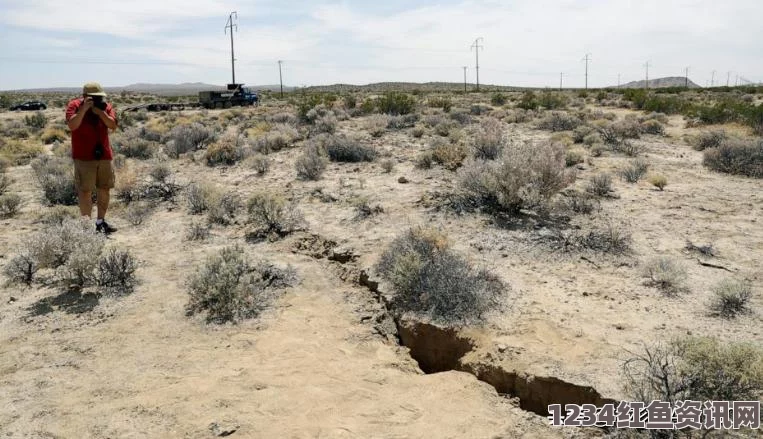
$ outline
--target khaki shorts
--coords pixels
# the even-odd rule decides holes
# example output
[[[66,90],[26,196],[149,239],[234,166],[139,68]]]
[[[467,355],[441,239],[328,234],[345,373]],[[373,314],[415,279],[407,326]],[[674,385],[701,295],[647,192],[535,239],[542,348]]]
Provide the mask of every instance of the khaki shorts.
[[[115,185],[115,172],[111,160],[95,160],[91,161],[79,160],[74,160],[75,170],[75,184],[78,191],[94,191],[96,188],[101,189],[112,189]]]

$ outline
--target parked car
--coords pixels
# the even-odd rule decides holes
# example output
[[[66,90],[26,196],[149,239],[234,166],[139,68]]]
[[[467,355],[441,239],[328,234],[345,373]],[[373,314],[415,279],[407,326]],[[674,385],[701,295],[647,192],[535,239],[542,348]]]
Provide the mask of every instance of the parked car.
[[[45,103],[38,101],[28,101],[20,104],[15,105],[9,108],[12,111],[26,111],[45,110],[47,107]]]

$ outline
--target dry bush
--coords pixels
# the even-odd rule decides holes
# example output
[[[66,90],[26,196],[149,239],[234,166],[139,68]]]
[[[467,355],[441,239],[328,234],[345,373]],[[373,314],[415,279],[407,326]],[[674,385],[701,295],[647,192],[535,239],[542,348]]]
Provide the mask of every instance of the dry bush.
[[[658,257],[647,262],[644,267],[644,276],[648,279],[647,284],[657,288],[667,295],[674,295],[686,289],[684,285],[687,278],[687,274],[685,269],[681,264],[670,258],[666,257]]]
[[[125,210],[124,217],[132,226],[138,226],[144,223],[147,218],[151,216],[156,207],[154,203],[150,202],[139,202],[135,203],[130,203]]]
[[[640,131],[646,134],[661,135],[659,136],[665,135],[665,126],[656,120],[647,120],[649,121],[642,122],[640,126]]]
[[[275,124],[270,131],[254,139],[252,145],[254,150],[262,154],[269,154],[292,146],[294,142],[300,138],[299,132],[294,126],[285,124]]]
[[[306,145],[301,155],[295,160],[295,168],[297,172],[297,178],[304,180],[319,180],[327,166],[328,159],[324,155],[323,151],[319,144],[315,143],[311,143]]]
[[[753,297],[752,283],[746,280],[732,279],[724,279],[717,284],[712,290],[714,296],[710,304],[710,310],[716,315],[726,318],[733,318],[740,314],[748,313],[751,311],[748,307],[748,301]]]
[[[210,226],[202,223],[192,222],[189,227],[186,233],[186,240],[191,241],[201,241],[205,240],[209,237],[210,233]]]
[[[324,137],[323,147],[331,161],[340,162],[350,162],[373,161],[377,154],[375,149],[371,146],[364,145],[360,141],[342,136],[332,136]]]
[[[311,130],[311,134],[319,134],[324,133],[331,134],[335,133],[338,125],[338,121],[336,116],[332,113],[330,113],[316,119]]]
[[[574,143],[583,143],[586,137],[593,133],[594,129],[588,125],[578,125],[573,131],[572,136]]]
[[[652,185],[656,187],[661,191],[663,191],[665,186],[667,185],[667,179],[664,175],[656,174],[649,177],[649,181]]]
[[[282,197],[267,193],[257,193],[250,197],[247,204],[248,223],[255,227],[254,232],[248,235],[248,240],[259,240],[265,238],[273,240],[277,238],[286,236],[296,231],[303,230],[306,226],[303,216],[296,204],[288,202]]]
[[[207,259],[206,263],[190,279],[188,285],[189,301],[185,308],[188,316],[200,313],[206,314],[207,323],[222,323],[231,322],[236,323],[246,319],[255,318],[273,303],[285,289],[297,283],[296,273],[291,267],[280,269],[267,262],[250,263],[244,255],[244,251],[240,246],[223,248],[219,253]]]
[[[10,160],[6,157],[0,156],[0,174],[4,174],[12,165]],[[0,140],[0,149],[3,144],[3,140]]]
[[[267,173],[270,168],[271,163],[270,159],[266,156],[262,154],[257,153],[246,158],[243,163],[248,168],[254,170],[257,174],[261,176]]]
[[[736,175],[740,175],[757,178],[763,178],[763,139],[727,141],[722,143],[719,147],[704,150],[703,165],[715,171]]]
[[[192,181],[186,188],[185,193],[185,200],[191,215],[198,215],[204,213],[209,207],[211,198],[215,195],[214,189],[209,184],[200,184]]]
[[[727,140],[728,136],[724,130],[714,130],[710,131],[703,131],[692,140],[693,146],[695,150],[700,151],[711,148],[716,148],[722,145]]]
[[[37,221],[38,221],[47,226],[54,225],[61,225],[64,221],[77,219],[80,215],[79,209],[74,207],[68,207],[58,205],[60,206],[54,206],[46,209],[38,215]]]
[[[425,134],[425,130],[423,128],[419,127],[412,129],[411,133],[414,138],[421,138]]]
[[[167,155],[173,158],[178,158],[179,155],[195,151],[201,149],[215,141],[217,136],[215,132],[199,123],[194,123],[175,126],[169,133],[169,140],[165,146],[165,151]]]
[[[47,128],[41,136],[41,139],[44,144],[51,144],[55,142],[63,142],[67,141],[69,137],[67,133],[63,129],[57,128]]]
[[[480,161],[472,161],[466,164],[459,171],[460,185],[466,196],[477,206],[483,206],[489,210],[517,213],[523,208],[541,207],[555,194],[574,181],[574,173],[567,171],[565,164],[565,150],[559,145],[548,143],[534,144],[527,142],[514,145],[507,145],[498,159],[492,162]]]
[[[298,125],[299,121],[297,117],[293,114],[283,112],[285,113],[277,113],[273,115],[268,115],[266,119],[269,122],[273,124],[281,124],[290,125],[294,127]]]
[[[29,164],[31,160],[45,152],[42,146],[36,143],[27,143],[16,140],[8,140],[0,144],[0,158],[4,158],[14,165],[21,166]]]
[[[382,169],[385,173],[391,173],[394,168],[395,163],[393,160],[389,159],[384,159],[386,160],[381,161],[380,165]]]
[[[77,204],[77,195],[74,178],[74,167],[71,159],[49,156],[42,156],[32,162],[31,166],[38,182],[43,191],[45,199],[49,205],[73,205]]]
[[[419,115],[414,113],[415,114],[411,114],[396,116],[387,116],[388,120],[386,129],[398,130],[406,128],[412,128],[419,119]]]
[[[630,356],[623,364],[626,392],[630,398],[647,403],[656,400],[674,403],[680,401],[756,401],[763,390],[763,352],[759,346],[745,343],[721,342],[715,338],[703,337],[687,337],[675,339],[668,343],[649,347],[645,346],[643,353],[629,352]],[[665,432],[667,437],[674,432]]]
[[[220,193],[213,192],[208,202],[207,215],[208,220],[211,224],[228,225],[234,222],[237,213],[241,207],[241,202],[240,198],[236,192],[230,191],[232,192]]]
[[[582,124],[581,120],[575,116],[565,112],[554,111],[539,122],[538,123],[538,128],[554,132],[561,131],[573,130]]]
[[[0,195],[6,194],[5,193],[13,182],[13,181],[9,175],[2,173],[0,173]]]
[[[462,126],[468,125],[472,123],[472,118],[470,112],[463,110],[456,110],[449,113],[449,118]]]
[[[596,144],[600,144],[603,142],[602,138],[600,134],[596,132],[592,132],[584,137],[582,142],[586,145],[590,147]]]
[[[17,194],[2,194],[0,197],[0,218],[9,218],[15,216],[19,211],[22,204],[22,198]]]
[[[577,149],[571,149],[566,152],[565,161],[566,166],[573,166],[584,162],[585,158],[584,151]]]
[[[352,204],[356,213],[355,220],[363,220],[375,215],[380,214],[385,212],[382,206],[378,204],[372,206],[369,199],[366,197],[360,197],[352,201]]]
[[[636,118],[626,118],[613,124],[612,123],[612,128],[620,139],[639,139],[642,133],[641,126]]]
[[[243,147],[244,137],[233,134],[229,134],[224,136],[218,141],[208,147],[205,153],[205,158],[207,166],[226,165],[233,165],[243,158]]]
[[[503,148],[504,140],[504,136],[503,132],[504,124],[496,118],[484,118],[481,122],[471,137],[472,141],[471,146],[473,153],[474,159],[491,160],[498,158]]]
[[[649,114],[639,117],[638,120],[642,123],[650,121],[655,121],[660,123],[664,125],[667,125],[669,121],[668,117],[666,114],[658,112],[653,112]]]
[[[365,130],[368,131],[371,136],[376,138],[382,136],[386,130],[389,123],[389,116],[379,114],[375,114],[368,117],[364,122]]]
[[[468,154],[467,148],[460,144],[456,144],[445,141],[439,141],[439,138],[434,144],[432,148],[432,160],[446,169],[453,171],[461,167]]]
[[[606,173],[600,173],[591,177],[589,183],[586,188],[586,191],[594,195],[602,197],[608,195],[613,192],[612,183],[612,179],[610,175]]]
[[[409,312],[425,316],[436,322],[450,325],[467,324],[483,319],[485,314],[498,306],[498,298],[507,288],[499,278],[488,271],[475,268],[465,259],[451,250],[446,237],[434,230],[421,228],[414,228],[395,239],[383,253],[378,264],[378,270],[384,279],[392,284],[395,294],[392,304],[396,313],[401,314]]]
[[[620,172],[621,177],[627,182],[631,183],[635,183],[639,181],[647,172],[649,167],[649,163],[645,160],[640,158],[634,160]]]
[[[150,159],[159,149],[159,144],[155,141],[144,138],[141,133],[141,129],[132,127],[116,135],[111,139],[111,144],[115,153],[121,154],[127,157],[139,159]]]
[[[113,247],[109,249],[99,258],[96,271],[96,282],[101,291],[106,294],[113,296],[123,296],[132,293],[137,283],[136,274],[138,267],[137,261],[129,251]]]
[[[568,252],[591,251],[614,255],[626,254],[630,251],[631,237],[623,227],[612,223],[601,224],[597,223],[585,230],[572,229],[568,230],[550,229],[542,229],[534,239],[544,243],[553,249]],[[589,205],[583,205],[585,209]]]
[[[433,128],[438,125],[448,122],[448,119],[444,116],[440,114],[436,114],[432,115],[428,115],[423,118],[423,122],[425,126],[429,128]]]
[[[425,151],[418,155],[415,162],[415,167],[418,169],[431,169],[434,163],[434,156],[432,151]]]
[[[577,214],[590,214],[599,208],[599,203],[597,199],[589,194],[576,191],[566,191],[562,193],[565,196],[560,200],[561,208],[564,210],[571,211]]]

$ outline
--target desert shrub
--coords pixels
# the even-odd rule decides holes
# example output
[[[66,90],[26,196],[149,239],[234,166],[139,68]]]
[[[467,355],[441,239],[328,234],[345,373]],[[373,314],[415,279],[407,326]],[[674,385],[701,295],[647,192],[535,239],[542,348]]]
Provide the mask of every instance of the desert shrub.
[[[131,225],[136,226],[143,224],[148,217],[152,214],[155,208],[154,204],[150,202],[139,202],[135,203],[130,203],[125,210],[124,217]]]
[[[620,121],[613,123],[611,126],[617,136],[621,139],[639,139],[642,132],[641,126],[636,119],[631,118],[627,118]]]
[[[0,217],[6,218],[15,216],[18,212],[21,206],[22,202],[21,197],[17,194],[4,194],[0,196]]]
[[[484,206],[489,210],[517,213],[522,209],[542,206],[556,193],[574,181],[574,174],[566,170],[564,148],[556,144],[546,143],[534,144],[527,142],[519,144],[506,146],[498,159],[494,161],[473,161],[466,164],[459,171],[459,183],[466,197],[472,200],[475,205]]]
[[[248,168],[254,170],[258,175],[262,175],[266,174],[270,167],[271,162],[269,158],[262,154],[258,153],[248,157],[244,161],[244,165]]]
[[[593,146],[593,145],[602,143],[602,139],[599,133],[595,132],[592,132],[584,137],[583,139],[583,143],[587,146]]]
[[[35,257],[31,252],[31,248],[27,247],[21,249],[19,253],[11,258],[11,259],[3,268],[3,273],[7,279],[7,283],[10,285],[23,283],[30,286],[33,282],[36,274],[40,268]]]
[[[503,123],[494,118],[485,118],[479,125],[471,139],[472,139],[471,146],[474,158],[486,160],[494,160],[499,156],[502,150],[504,141],[503,132]]]
[[[630,157],[634,157],[640,154],[642,150],[641,146],[629,140],[623,140],[616,143],[610,144],[609,147],[611,151],[616,152],[622,153]]]
[[[297,178],[304,180],[319,180],[326,168],[328,161],[319,145],[313,143],[306,146],[302,154],[295,160],[295,168],[297,172]]]
[[[387,116],[388,123],[387,124],[387,129],[399,130],[401,129],[414,127],[415,123],[419,120],[418,114],[410,114],[398,116]]]
[[[411,133],[414,138],[420,138],[424,136],[425,131],[423,128],[419,127],[412,129]]]
[[[332,134],[336,131],[338,125],[338,121],[336,117],[332,112],[323,116],[317,118],[314,123],[311,132],[315,134],[325,133]]]
[[[664,188],[667,184],[667,179],[664,175],[656,174],[649,177],[649,181],[653,186],[657,187],[660,191],[664,190]]]
[[[41,139],[44,144],[51,144],[55,142],[63,142],[68,139],[68,135],[63,129],[57,128],[48,128],[42,133]]]
[[[583,123],[579,118],[568,113],[554,111],[543,119],[538,124],[538,128],[553,131],[551,132],[573,130]]]
[[[415,162],[415,167],[418,169],[431,169],[434,163],[434,156],[432,151],[425,151],[418,155]]]
[[[488,271],[475,268],[465,259],[451,250],[446,238],[438,232],[430,229],[416,228],[408,231],[394,240],[383,253],[377,266],[380,274],[392,285],[395,293],[392,303],[394,310],[399,314],[410,312],[426,316],[437,322],[451,325],[471,323],[483,319],[486,313],[497,307],[499,297],[507,288],[499,278]]]
[[[352,204],[355,210],[356,214],[353,220],[363,220],[375,215],[380,214],[385,212],[382,206],[378,204],[374,205],[371,205],[370,200],[366,197],[358,197],[357,199],[353,200]]]
[[[432,149],[432,159],[438,164],[449,170],[454,171],[460,167],[468,154],[467,149],[462,145],[444,141],[436,141]]]
[[[614,124],[611,124],[605,121],[597,122],[594,127],[598,133],[600,138],[605,144],[610,145],[618,145],[622,140],[620,136],[618,131],[615,129]]]
[[[606,173],[600,173],[591,177],[591,179],[586,187],[586,191],[594,195],[602,197],[607,195],[613,191],[612,184],[612,179],[610,175]]]
[[[726,141],[716,148],[712,148],[704,150],[703,165],[711,169],[720,172],[757,178],[763,178],[763,139],[749,140]]]
[[[44,197],[48,204],[53,205],[73,205],[77,204],[77,194],[74,180],[72,160],[58,157],[48,156],[42,156],[34,160],[31,165],[37,181],[40,186],[43,190]]]
[[[159,148],[155,141],[145,139],[140,134],[140,128],[130,128],[112,138],[111,143],[114,152],[128,157],[140,159],[148,159],[152,157]]]
[[[385,173],[391,173],[394,168],[395,163],[393,160],[389,159],[384,159],[386,160],[381,161],[380,165],[382,169]]]
[[[349,94],[344,96],[343,95],[343,99],[344,107],[347,109],[353,109],[356,107],[357,103],[357,99],[355,95]]]
[[[462,110],[458,110],[449,112],[449,118],[454,121],[463,126],[472,123],[472,118],[469,112]]]
[[[138,267],[138,262],[129,251],[113,247],[105,252],[98,260],[96,275],[96,282],[102,292],[114,296],[123,296],[132,293],[137,283],[136,274]]]
[[[283,237],[293,232],[301,230],[306,226],[302,214],[295,204],[287,202],[284,198],[268,193],[256,193],[248,199],[247,206],[248,222],[255,227],[254,233],[250,234],[251,238],[259,239],[265,237],[273,239],[277,237]]]
[[[573,131],[573,136],[572,136],[574,143],[584,143],[585,138],[594,132],[592,127],[588,125],[578,125]]]
[[[492,110],[490,107],[483,104],[472,104],[470,107],[470,114],[476,116],[485,115],[489,114]]]
[[[567,98],[564,94],[551,92],[545,92],[540,95],[537,101],[538,105],[542,107],[550,110],[561,109],[567,106]]]
[[[576,191],[571,191],[564,194],[564,198],[561,200],[562,208],[567,209],[577,214],[590,214],[596,210],[598,206],[598,201],[589,194]]]
[[[499,92],[495,93],[491,96],[491,104],[495,106],[501,106],[505,105],[508,100],[507,96]]]
[[[440,108],[446,113],[450,112],[452,106],[452,102],[449,98],[445,97],[433,97],[428,100],[428,106],[435,108]]]
[[[378,99],[376,103],[379,110],[379,112],[391,115],[403,115],[411,113],[414,111],[416,104],[416,99],[408,94],[394,92],[392,93],[388,93]]]
[[[432,115],[428,115],[423,118],[423,122],[425,126],[429,128],[433,128],[438,125],[448,122],[448,120],[440,114],[434,114]]]
[[[671,258],[665,257],[658,257],[647,262],[644,267],[644,275],[647,279],[647,284],[657,288],[667,295],[674,295],[686,289],[684,285],[687,275],[686,271],[682,265]]]
[[[608,223],[602,226],[597,226],[579,236],[578,241],[580,246],[586,249],[613,254],[622,254],[628,252],[630,248],[631,237],[625,229],[613,223]]]
[[[1,173],[0,174],[0,195],[3,195],[8,189],[12,183],[13,181],[7,174]]]
[[[196,222],[192,222],[189,226],[185,236],[186,240],[191,241],[201,241],[205,240],[209,237],[210,233],[210,226],[202,223]]]
[[[704,131],[698,134],[693,141],[693,146],[695,150],[702,151],[706,149],[719,147],[727,140],[727,133],[723,130],[713,130],[709,131]]]
[[[268,154],[272,152],[276,152],[289,147],[300,137],[299,132],[293,126],[285,124],[276,124],[271,129],[271,130],[254,139],[252,143],[253,149],[258,152],[264,154]]]
[[[209,206],[210,199],[213,195],[213,191],[211,187],[207,185],[201,185],[192,181],[187,187],[185,193],[185,198],[190,214],[195,215],[201,214],[207,210]]]
[[[324,142],[324,148],[330,160],[337,162],[350,162],[373,161],[376,156],[376,152],[373,147],[364,145],[357,140],[342,136],[328,136]]]
[[[237,213],[241,206],[241,200],[236,192],[226,192],[228,193],[214,194],[210,197],[207,212],[208,221],[213,224],[228,225],[233,222]]]
[[[365,122],[365,129],[370,133],[372,137],[379,137],[383,135],[389,123],[389,116],[379,114],[368,116]]]
[[[14,165],[26,165],[30,163],[30,161],[39,155],[44,153],[43,147],[36,143],[27,143],[16,140],[8,140],[4,142],[0,142],[0,157],[8,161]]]
[[[649,163],[643,159],[635,159],[627,166],[620,172],[621,177],[627,182],[631,183],[635,183],[639,181],[646,173],[649,167]]]
[[[665,135],[665,126],[656,120],[647,120],[649,121],[642,122],[640,126],[640,131],[647,134],[660,135]]]
[[[190,124],[178,125],[171,130],[169,134],[169,141],[165,147],[165,151],[171,158],[176,158],[180,155],[200,149],[214,142],[217,136],[213,131],[201,124],[197,123]]]
[[[293,114],[289,113],[277,113],[272,115],[268,115],[266,118],[267,121],[273,124],[284,124],[294,126],[298,125],[299,121]]]
[[[435,134],[440,135],[438,136],[446,137],[450,135],[452,131],[455,127],[451,122],[442,122],[435,126],[434,129]]]
[[[534,92],[532,91],[525,91],[517,106],[522,109],[527,110],[534,110],[540,105]]]
[[[0,174],[4,174],[11,166],[11,161],[8,159],[4,157],[0,156]],[[0,146],[2,146],[2,141],[0,141]]]
[[[243,158],[243,138],[237,135],[225,135],[218,141],[208,147],[205,153],[205,158],[207,166],[226,165],[233,165]]]
[[[569,167],[585,162],[584,152],[579,149],[571,149],[566,152],[565,159],[565,165]]]
[[[187,316],[205,312],[207,323],[239,322],[246,319],[255,318],[277,298],[280,292],[296,283],[296,273],[292,268],[280,269],[266,262],[250,263],[244,255],[243,249],[237,246],[224,248],[217,254],[207,259],[206,263],[191,278],[187,286],[190,298],[186,308]]]
[[[751,310],[746,306],[753,295],[752,285],[749,281],[734,279],[724,279],[714,286],[712,290],[713,298],[710,304],[711,311],[715,314],[725,318],[733,318],[740,314],[747,313]]]
[[[24,123],[29,127],[34,129],[39,130],[43,129],[47,123],[47,117],[40,111],[33,113],[35,114],[25,116]]]

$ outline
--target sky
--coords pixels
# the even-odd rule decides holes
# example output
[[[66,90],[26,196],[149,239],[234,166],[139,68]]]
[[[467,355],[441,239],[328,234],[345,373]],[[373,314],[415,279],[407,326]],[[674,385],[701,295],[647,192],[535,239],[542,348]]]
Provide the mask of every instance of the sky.
[[[479,37],[479,83],[545,88],[568,87],[585,86],[585,54],[590,54],[588,86],[603,87],[645,78],[648,61],[650,78],[683,75],[689,66],[689,78],[700,86],[715,85],[734,84],[739,76],[753,82],[763,81],[763,0],[427,0],[413,1],[233,0],[0,0],[0,90],[27,88],[77,86],[95,80],[106,86],[120,86],[136,83],[168,83],[201,82],[220,85],[231,81],[230,38],[224,28],[230,12],[237,11],[235,38],[236,80],[251,85],[278,84],[280,59],[285,86],[325,85],[338,83],[361,84],[392,81],[423,82],[434,81],[463,82],[465,66],[468,83],[476,82],[476,50],[471,47]]]

